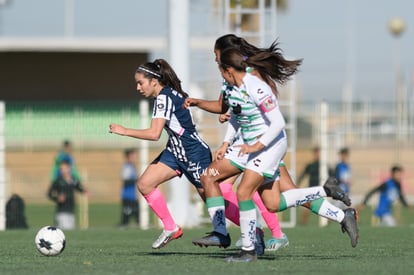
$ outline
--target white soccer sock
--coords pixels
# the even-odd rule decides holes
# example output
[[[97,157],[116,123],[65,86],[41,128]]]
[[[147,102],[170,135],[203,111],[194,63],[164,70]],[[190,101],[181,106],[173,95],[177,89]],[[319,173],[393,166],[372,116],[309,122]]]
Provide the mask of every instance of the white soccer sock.
[[[215,231],[222,234],[226,236],[227,234],[226,222],[225,217],[225,206],[224,199],[222,196],[218,197],[207,198],[206,203],[208,211],[210,217]]]
[[[343,210],[337,207],[325,199],[320,206],[320,208],[317,214],[320,216],[324,217],[337,222],[340,223],[342,222],[345,216],[345,214]]]
[[[226,236],[227,234],[227,232],[225,220],[225,207],[211,207],[207,209],[210,217],[215,231],[222,234]]]
[[[240,225],[242,245],[242,249],[247,251],[251,251],[255,249],[256,233],[256,209],[254,204],[252,200],[247,201],[239,202],[240,212]]]
[[[279,211],[282,211],[286,209],[291,207],[295,207],[320,198],[322,197],[326,197],[327,194],[322,186],[318,186],[316,187],[302,188],[292,189],[281,193],[281,200],[279,208]]]

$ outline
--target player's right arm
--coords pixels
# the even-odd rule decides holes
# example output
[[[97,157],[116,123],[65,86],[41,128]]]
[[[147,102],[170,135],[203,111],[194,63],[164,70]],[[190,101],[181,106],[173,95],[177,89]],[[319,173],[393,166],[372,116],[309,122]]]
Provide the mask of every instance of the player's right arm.
[[[213,113],[222,114],[226,113],[228,109],[228,105],[224,102],[222,93],[220,96],[218,100],[206,100],[194,98],[186,98],[184,104],[184,108],[188,108],[192,106],[195,106],[203,110]]]

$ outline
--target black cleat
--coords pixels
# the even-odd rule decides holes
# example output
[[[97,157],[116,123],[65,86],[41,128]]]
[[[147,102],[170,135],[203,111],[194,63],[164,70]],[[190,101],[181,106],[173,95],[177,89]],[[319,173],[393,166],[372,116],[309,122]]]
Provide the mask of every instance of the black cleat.
[[[257,255],[261,256],[262,255],[264,254],[265,248],[264,233],[262,229],[260,228],[256,228],[256,239],[255,246]]]
[[[236,255],[225,258],[226,262],[252,262],[257,260],[257,258],[256,251],[254,250],[250,251],[242,250]]]
[[[209,232],[207,236],[203,237],[202,238],[193,240],[192,243],[201,247],[216,246],[225,248],[229,247],[231,243],[231,239],[229,234],[226,235],[226,236],[220,233],[213,231],[214,232]]]
[[[341,228],[343,233],[347,233],[350,238],[352,247],[356,247],[358,242],[359,235],[358,233],[359,231],[357,221],[357,212],[354,208],[349,208],[344,210],[345,217],[341,223]]]
[[[323,186],[326,193],[328,197],[332,197],[333,199],[342,201],[345,205],[349,206],[351,205],[351,201],[347,194],[339,187],[339,185],[338,181],[334,178],[330,177],[325,183]]]

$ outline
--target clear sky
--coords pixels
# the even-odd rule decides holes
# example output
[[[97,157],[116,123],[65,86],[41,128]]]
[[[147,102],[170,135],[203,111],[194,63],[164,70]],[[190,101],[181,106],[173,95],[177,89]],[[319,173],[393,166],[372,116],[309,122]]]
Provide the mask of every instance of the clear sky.
[[[298,76],[301,99],[308,101],[318,101],[322,99],[337,101],[342,99],[342,93],[345,83],[352,83],[354,100],[394,101],[395,68],[394,64],[396,49],[399,49],[401,65],[408,88],[411,94],[414,80],[414,1],[406,0],[290,0],[287,11],[279,13],[277,30],[281,47],[287,56],[304,59],[303,65]],[[136,36],[167,36],[167,0],[140,1],[136,0],[73,0],[75,4],[74,36],[79,37],[113,36],[117,37]],[[33,37],[43,36],[61,37],[64,32],[64,14],[65,0],[10,0],[9,5],[0,8],[0,37]],[[191,0],[191,33],[199,35],[214,33],[210,27],[212,23],[207,11],[209,0]],[[388,29],[390,19],[396,16],[403,18],[406,24],[406,31],[397,39],[392,37]]]

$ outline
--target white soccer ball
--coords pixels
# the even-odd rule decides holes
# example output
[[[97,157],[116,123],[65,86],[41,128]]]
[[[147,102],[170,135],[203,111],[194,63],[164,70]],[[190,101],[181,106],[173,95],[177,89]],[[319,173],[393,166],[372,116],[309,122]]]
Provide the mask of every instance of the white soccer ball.
[[[50,226],[45,226],[39,230],[35,238],[36,247],[40,253],[46,256],[55,256],[60,254],[64,250],[66,243],[65,236],[62,230],[56,227]]]

